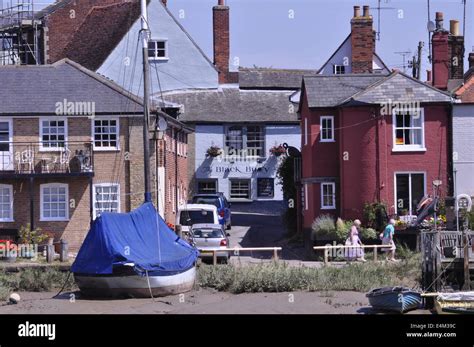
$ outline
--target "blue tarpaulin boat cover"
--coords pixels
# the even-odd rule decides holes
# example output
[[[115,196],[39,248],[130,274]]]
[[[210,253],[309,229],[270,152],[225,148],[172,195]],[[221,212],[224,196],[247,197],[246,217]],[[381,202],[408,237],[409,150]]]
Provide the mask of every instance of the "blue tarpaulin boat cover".
[[[146,203],[137,209],[129,213],[103,213],[94,221],[71,269],[72,273],[89,274],[112,274],[114,266],[134,262],[136,271],[140,273],[146,271],[153,272],[153,275],[170,275],[188,270],[193,266],[199,254],[198,250],[179,237],[169,228],[151,203]]]

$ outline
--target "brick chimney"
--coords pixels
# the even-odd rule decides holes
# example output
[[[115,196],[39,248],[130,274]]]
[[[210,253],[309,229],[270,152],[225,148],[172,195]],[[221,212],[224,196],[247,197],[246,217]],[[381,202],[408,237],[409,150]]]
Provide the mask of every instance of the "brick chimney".
[[[450,79],[462,79],[464,74],[464,36],[460,35],[459,28],[459,20],[450,20],[450,34],[448,38],[449,53],[450,61]]]
[[[214,48],[214,63],[219,73],[219,83],[222,84],[229,83],[229,72],[230,50],[230,32],[229,7],[225,5],[225,0],[219,0],[218,5],[213,7],[213,26]]]
[[[375,34],[373,30],[373,19],[369,12],[369,6],[363,6],[363,13],[361,17],[360,12],[360,6],[354,6],[354,16],[351,21],[351,27],[352,67],[352,73],[373,73],[372,69],[373,55],[375,51]]]
[[[449,32],[443,28],[443,12],[436,12],[436,29],[432,36],[432,70],[433,86],[440,89],[445,90],[447,89],[448,80],[450,75],[450,63],[449,36]]]
[[[468,60],[469,64],[469,68],[474,68],[474,51],[470,53],[469,52],[469,56]]]

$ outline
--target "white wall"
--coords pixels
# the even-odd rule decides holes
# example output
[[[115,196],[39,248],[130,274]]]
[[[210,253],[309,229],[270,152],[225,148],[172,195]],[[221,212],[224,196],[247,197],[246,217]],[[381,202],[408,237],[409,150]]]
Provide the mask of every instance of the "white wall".
[[[277,158],[269,154],[269,149],[275,145],[286,143],[299,149],[300,148],[301,136],[299,125],[265,125],[265,150],[266,156],[265,160],[259,163],[254,159],[229,161],[221,158],[206,158],[206,150],[213,145],[224,148],[225,130],[225,126],[221,125],[196,125],[195,132],[196,143],[195,146],[195,170],[196,180],[203,179],[218,179],[218,190],[224,193],[229,199],[230,187],[229,179],[236,178],[251,179],[251,195],[252,200],[283,200],[283,196],[281,188],[276,177],[276,172],[282,157]],[[257,193],[257,178],[275,178],[274,194],[274,198],[258,198]]]
[[[474,120],[474,105],[459,104],[455,104],[453,110],[453,159],[454,167],[457,171],[456,178],[457,194],[465,193],[474,196],[474,142],[473,138]]]

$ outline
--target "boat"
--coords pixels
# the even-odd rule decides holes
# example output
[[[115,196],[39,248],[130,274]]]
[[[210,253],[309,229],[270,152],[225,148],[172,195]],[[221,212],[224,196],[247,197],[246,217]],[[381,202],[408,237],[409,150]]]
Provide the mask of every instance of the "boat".
[[[368,299],[371,306],[376,310],[402,313],[419,308],[422,302],[421,293],[405,287],[384,287],[371,290],[366,296]]]
[[[434,301],[434,308],[437,314],[474,314],[474,291],[467,291],[465,292],[438,293]]]
[[[144,79],[144,123],[143,127],[144,161],[144,203],[134,211],[127,213],[103,213],[91,222],[91,227],[71,268],[74,277],[82,295],[86,297],[148,297],[163,296],[187,292],[193,288],[196,276],[196,262],[199,255],[199,251],[171,230],[154,207],[150,190],[149,131],[150,108],[149,103],[150,95],[148,53],[148,41],[149,35],[146,0],[141,0]],[[160,130],[166,130],[160,124]]]

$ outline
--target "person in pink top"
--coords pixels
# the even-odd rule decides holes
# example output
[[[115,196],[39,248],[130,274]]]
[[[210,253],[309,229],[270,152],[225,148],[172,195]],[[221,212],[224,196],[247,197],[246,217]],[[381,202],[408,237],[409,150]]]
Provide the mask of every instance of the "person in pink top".
[[[358,247],[363,245],[359,237],[359,230],[361,223],[359,219],[355,219],[351,227],[348,239],[346,241],[346,246],[358,246],[354,247],[348,248],[346,253],[348,260],[357,260],[365,262],[364,251],[362,247]]]

